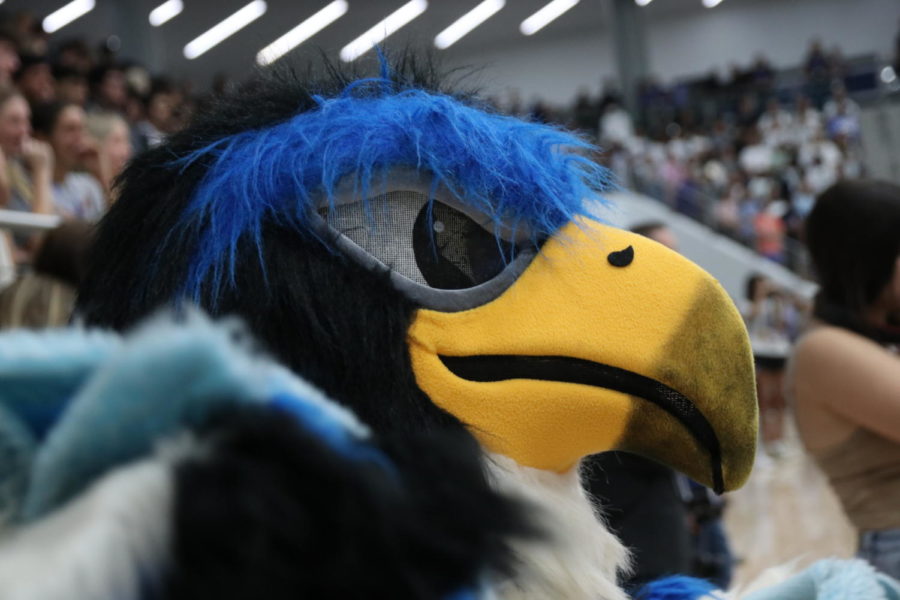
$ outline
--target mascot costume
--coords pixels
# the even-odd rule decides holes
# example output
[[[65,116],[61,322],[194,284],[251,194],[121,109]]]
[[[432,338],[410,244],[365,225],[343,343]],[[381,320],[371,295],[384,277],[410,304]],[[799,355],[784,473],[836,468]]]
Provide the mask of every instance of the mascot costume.
[[[590,210],[608,184],[606,171],[586,158],[593,148],[560,129],[500,115],[467,96],[445,90],[430,68],[405,55],[369,78],[348,77],[328,66],[319,80],[272,70],[216,104],[183,131],[133,161],[120,181],[120,197],[100,227],[76,314],[85,328],[0,336],[0,598],[7,600],[367,599],[454,600],[511,599],[624,600],[616,574],[627,567],[627,553],[597,517],[578,480],[579,461],[589,454],[617,448],[654,458],[721,492],[739,487],[749,475],[755,452],[757,418],[752,357],[741,317],[716,280],[659,243],[599,223]],[[704,582],[675,577],[644,589],[639,598],[688,600],[715,593]],[[824,578],[806,574],[812,589]]]

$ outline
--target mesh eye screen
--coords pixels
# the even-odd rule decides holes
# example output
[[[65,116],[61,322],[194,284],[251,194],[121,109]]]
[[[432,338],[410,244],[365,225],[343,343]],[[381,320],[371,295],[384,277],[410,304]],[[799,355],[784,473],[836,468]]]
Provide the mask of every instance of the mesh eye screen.
[[[471,288],[498,275],[516,254],[514,244],[497,239],[494,234],[463,213],[439,201],[429,202],[429,196],[419,191],[397,190],[376,196],[363,203],[342,204],[331,208],[324,207],[319,211],[331,227],[344,235],[372,256],[395,271],[417,283],[436,289],[454,290]]]

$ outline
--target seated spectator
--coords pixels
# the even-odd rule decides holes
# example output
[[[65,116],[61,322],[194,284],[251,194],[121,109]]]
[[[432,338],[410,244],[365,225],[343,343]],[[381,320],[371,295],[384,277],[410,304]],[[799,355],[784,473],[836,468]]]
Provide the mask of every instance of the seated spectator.
[[[828,188],[837,181],[839,173],[838,167],[831,167],[822,160],[821,156],[816,155],[813,159],[812,164],[806,167],[804,181],[815,196]]]
[[[606,107],[600,121],[600,128],[601,142],[607,144],[616,143],[625,146],[630,140],[634,134],[632,122],[630,114],[615,102],[609,102]]]
[[[785,264],[785,243],[786,225],[783,218],[787,210],[787,203],[781,199],[778,190],[778,186],[773,186],[773,189],[762,210],[758,212],[754,220],[755,246],[758,253],[764,257],[780,264]]]
[[[745,137],[746,144],[739,154],[739,163],[742,169],[749,174],[763,174],[767,173],[772,169],[774,156],[772,148],[763,142],[758,130],[752,127],[747,130]]]
[[[796,99],[793,120],[793,129],[792,142],[796,145],[800,145],[811,141],[815,136],[823,127],[821,114],[813,107],[807,95],[799,94]]]
[[[786,305],[783,295],[765,275],[753,274],[747,279],[745,289],[745,305],[742,312],[748,329],[757,373],[757,386],[762,438],[767,450],[776,451],[782,438],[786,404],[783,393],[784,370],[791,346],[788,331]]]
[[[83,107],[87,105],[89,89],[87,77],[81,72],[70,67],[58,66],[53,69],[56,86],[56,98],[59,102],[75,104]]]
[[[53,162],[53,153],[49,145],[31,138],[30,109],[26,100],[16,88],[0,88],[0,205],[4,208],[48,214],[53,212],[51,185]]]
[[[46,57],[26,54],[21,56],[21,62],[19,68],[14,75],[14,82],[22,94],[32,106],[50,102],[55,99],[55,84],[50,64]]]
[[[44,31],[41,20],[34,14],[27,10],[20,10],[15,13],[12,22],[11,34],[17,39],[21,53],[29,55],[44,56],[47,54],[47,33]]]
[[[158,80],[153,85],[145,103],[145,119],[136,124],[136,129],[138,133],[138,142],[136,150],[140,151],[154,147],[162,142],[163,138],[177,129],[176,107],[180,99],[180,94],[168,81]]]
[[[739,175],[734,175],[725,195],[716,205],[714,211],[714,215],[718,231],[732,238],[738,238],[740,231],[740,208],[742,203],[746,198],[746,189],[741,181]]]
[[[777,99],[773,98],[767,102],[766,109],[760,117],[757,124],[759,130],[764,139],[772,145],[776,145],[783,141],[782,136],[789,131],[793,124],[793,120],[792,116],[789,112],[782,108]]]
[[[804,178],[799,183],[794,192],[791,204],[801,221],[805,220],[808,215],[811,211],[815,203],[815,194],[809,182]]]
[[[841,113],[857,119],[859,118],[861,111],[859,105],[848,96],[846,89],[843,84],[838,83],[832,87],[832,98],[826,102],[823,111],[825,121],[829,122]]]
[[[91,109],[108,110],[123,113],[127,104],[128,93],[124,70],[119,65],[101,65],[90,72],[89,79],[91,90]]]
[[[0,328],[24,327],[28,328],[59,327],[68,324],[74,305],[76,289],[84,275],[86,260],[92,229],[87,223],[69,222],[47,233],[36,255],[33,268],[22,275],[0,294]]]
[[[15,259],[16,257],[15,245],[10,233],[0,230],[0,290],[5,289],[16,280],[18,273],[18,266]]]
[[[94,66],[94,60],[89,46],[84,39],[78,38],[71,38],[62,42],[58,47],[56,55],[56,65],[65,68],[73,70],[83,74],[90,73]]]
[[[88,113],[86,122],[87,130],[97,148],[99,155],[99,166],[100,182],[108,198],[113,199],[111,192],[114,180],[121,173],[132,154],[132,148],[130,134],[127,123],[119,114],[111,112]]]
[[[37,108],[34,113],[33,124],[36,135],[51,145],[55,158],[54,163],[52,197],[56,212],[65,218],[92,221],[98,220],[105,211],[106,205],[103,190],[99,181],[101,176],[99,153],[87,136],[84,109],[74,104],[52,103]],[[90,173],[78,172],[78,168],[86,168]]]
[[[17,42],[14,36],[4,31],[0,31],[0,86],[7,86],[12,85],[13,80],[13,76],[20,67],[20,61]]]
[[[860,135],[861,128],[858,111],[854,112],[850,104],[848,99],[844,98],[836,103],[833,109],[833,113],[828,119],[826,126],[828,136],[833,139],[842,136],[852,140],[857,140]]]
[[[842,154],[838,146],[826,137],[824,130],[819,130],[808,143],[803,144],[799,149],[798,154],[798,163],[805,168],[809,168],[817,161],[831,171],[836,171],[843,158]]]

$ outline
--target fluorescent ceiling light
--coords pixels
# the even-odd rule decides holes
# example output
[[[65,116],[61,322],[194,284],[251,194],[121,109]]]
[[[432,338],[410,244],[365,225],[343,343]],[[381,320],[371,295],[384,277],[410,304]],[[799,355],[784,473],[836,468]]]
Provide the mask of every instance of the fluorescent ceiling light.
[[[184,48],[184,56],[188,59],[194,59],[200,56],[264,14],[268,8],[264,0],[254,0],[190,42]]]
[[[44,18],[42,25],[45,32],[52,33],[67,25],[78,18],[91,11],[95,6],[95,0],[75,0],[63,6],[58,9]]]
[[[578,4],[579,0],[554,0],[520,23],[520,31],[525,35],[532,35]]]
[[[647,5],[651,3],[653,1],[651,0],[634,0],[637,5],[642,7]]]
[[[702,0],[702,4],[707,8],[712,8],[720,4],[723,0]]]
[[[437,35],[434,42],[436,47],[440,49],[446,49],[473,30],[504,7],[505,5],[505,0],[484,0]]]
[[[149,21],[152,26],[157,27],[167,22],[179,14],[183,11],[183,4],[182,0],[168,0],[151,11],[149,15]]]
[[[374,26],[342,49],[339,57],[345,62],[351,62],[384,40],[425,11],[428,6],[427,0],[411,0]]]
[[[345,14],[348,9],[348,3],[344,0],[335,0],[311,16],[258,52],[256,59],[259,65],[269,65],[326,27]]]

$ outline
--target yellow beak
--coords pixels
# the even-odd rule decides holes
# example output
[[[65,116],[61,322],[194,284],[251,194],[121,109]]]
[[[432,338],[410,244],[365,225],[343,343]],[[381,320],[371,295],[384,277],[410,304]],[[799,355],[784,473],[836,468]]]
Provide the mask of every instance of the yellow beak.
[[[419,309],[408,334],[412,363],[418,384],[436,404],[466,423],[487,449],[509,456],[525,466],[562,472],[572,468],[585,455],[616,449],[631,451],[662,462],[719,491],[739,488],[749,475],[755,453],[757,418],[753,361],[743,320],[725,292],[712,277],[678,254],[644,237],[584,220],[564,227],[543,249],[514,284],[495,300],[474,309],[451,313]]]

